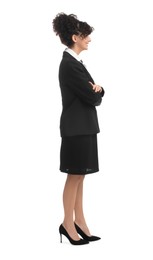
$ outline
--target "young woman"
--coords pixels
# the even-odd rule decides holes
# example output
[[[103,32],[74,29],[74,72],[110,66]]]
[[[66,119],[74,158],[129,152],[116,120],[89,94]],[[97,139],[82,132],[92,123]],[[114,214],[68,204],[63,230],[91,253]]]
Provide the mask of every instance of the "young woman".
[[[88,244],[91,241],[95,241],[101,239],[99,237],[91,235],[84,216],[83,207],[83,184],[85,176],[99,171],[98,161],[97,140],[97,135],[100,131],[97,117],[96,106],[100,105],[104,94],[104,89],[100,86],[94,83],[93,79],[85,67],[80,60],[79,54],[83,51],[88,49],[88,44],[91,42],[90,35],[94,29],[86,23],[78,20],[77,16],[73,14],[67,15],[64,13],[59,13],[53,20],[53,30],[59,37],[62,43],[67,47],[64,52],[59,68],[59,81],[61,92],[63,109],[60,120],[61,145],[60,156],[60,171],[67,173],[67,177],[63,193],[64,219],[59,228],[59,232],[61,236],[61,243],[62,241],[62,235],[65,235],[69,240],[71,244],[78,245]]]

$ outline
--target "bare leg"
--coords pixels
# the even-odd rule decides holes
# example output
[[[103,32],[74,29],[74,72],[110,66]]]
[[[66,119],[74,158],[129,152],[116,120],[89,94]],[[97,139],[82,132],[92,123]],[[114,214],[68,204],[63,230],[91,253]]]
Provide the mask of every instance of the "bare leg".
[[[78,224],[79,227],[84,231],[86,235],[90,236],[91,235],[86,223],[83,210],[83,180],[85,179],[82,179],[82,182],[81,180],[78,186],[75,202],[75,223]]]
[[[64,214],[64,218],[63,225],[72,239],[77,240],[81,239],[76,231],[74,224],[74,209],[76,201],[76,197],[78,193],[78,188],[81,181],[82,183],[84,176],[80,175],[76,175],[68,174],[63,193],[63,198]]]

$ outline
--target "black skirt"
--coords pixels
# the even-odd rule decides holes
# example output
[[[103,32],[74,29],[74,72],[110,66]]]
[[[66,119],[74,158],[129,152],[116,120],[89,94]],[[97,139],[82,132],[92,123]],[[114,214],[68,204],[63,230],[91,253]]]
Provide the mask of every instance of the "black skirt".
[[[72,174],[83,175],[93,173],[99,171],[98,158],[97,140],[97,136],[96,134],[94,135],[72,136],[73,137],[62,137],[60,155],[60,171],[65,173]]]

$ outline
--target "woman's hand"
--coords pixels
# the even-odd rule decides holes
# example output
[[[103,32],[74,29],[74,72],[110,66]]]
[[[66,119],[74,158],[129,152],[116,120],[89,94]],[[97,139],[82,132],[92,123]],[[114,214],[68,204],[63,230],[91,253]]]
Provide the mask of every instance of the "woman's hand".
[[[100,92],[98,93],[102,92],[102,87],[98,85],[94,84],[93,83],[89,81],[90,84],[95,92]]]

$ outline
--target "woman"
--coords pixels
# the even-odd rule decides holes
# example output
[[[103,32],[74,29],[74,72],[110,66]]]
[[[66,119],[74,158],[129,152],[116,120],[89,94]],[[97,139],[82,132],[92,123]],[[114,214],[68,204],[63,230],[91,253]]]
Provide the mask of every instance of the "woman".
[[[67,177],[63,193],[64,219],[59,228],[59,232],[61,236],[61,243],[62,241],[62,235],[65,235],[73,245],[81,245],[89,243],[91,241],[95,241],[101,238],[99,237],[91,235],[85,220],[83,209],[83,184],[85,175],[99,171],[98,164],[97,139],[97,133],[99,133],[99,128],[97,114],[95,106],[100,105],[104,94],[104,91],[102,87],[96,84],[87,70],[80,60],[79,55],[81,52],[88,49],[88,45],[91,40],[90,38],[93,28],[86,23],[78,20],[76,15],[70,14],[60,13],[56,15],[53,21],[53,30],[59,37],[62,43],[67,47],[63,54],[63,56],[59,68],[59,81],[62,99],[62,105],[63,107],[60,122],[61,143],[60,158],[60,171],[67,173]]]

